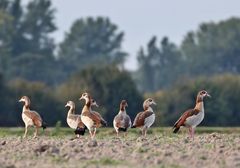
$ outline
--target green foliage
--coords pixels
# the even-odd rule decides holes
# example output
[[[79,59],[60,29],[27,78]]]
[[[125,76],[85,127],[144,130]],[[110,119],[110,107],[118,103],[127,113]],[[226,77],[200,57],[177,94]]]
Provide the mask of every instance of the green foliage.
[[[120,100],[127,99],[129,106],[127,110],[133,120],[136,113],[142,110],[142,98],[135,86],[147,96],[153,96],[158,100],[157,113],[157,125],[172,125],[176,119],[186,108],[194,105],[194,98],[199,90],[205,88],[213,95],[213,99],[206,101],[206,117],[203,124],[210,125],[238,125],[240,118],[238,100],[239,96],[240,50],[240,19],[234,18],[216,23],[202,23],[196,31],[188,32],[179,48],[165,36],[158,45],[157,36],[150,39],[146,46],[141,48],[137,55],[139,66],[137,71],[131,73],[121,70],[128,54],[121,49],[124,36],[123,32],[107,18],[99,17],[94,18],[89,17],[76,20],[62,42],[56,56],[54,56],[55,44],[50,34],[56,31],[55,18],[55,10],[50,0],[30,0],[24,7],[20,0],[0,0],[0,94],[1,98],[0,105],[0,115],[6,118],[0,118],[0,126],[22,125],[21,116],[21,105],[16,102],[23,94],[30,97],[32,101],[32,108],[40,113],[49,125],[53,125],[60,120],[65,127],[66,123],[66,110],[63,105],[70,99],[76,102],[79,114],[83,104],[77,102],[80,94],[86,91],[90,92],[101,107],[96,110],[101,112],[111,125],[113,118],[118,111]],[[231,73],[237,76],[230,75],[214,76],[225,73]]]
[[[206,98],[205,103],[205,118],[202,125],[207,126],[239,126],[240,114],[239,110],[240,108],[239,102],[240,92],[240,76],[227,74],[220,76],[216,76],[212,78],[202,77],[195,80],[190,80],[175,86],[169,90],[157,92],[157,93],[152,95],[157,101],[157,118],[160,118],[162,120],[157,120],[157,124],[164,125],[173,125],[174,123],[180,116],[184,111],[195,106],[195,101],[198,91],[204,89],[208,91],[212,97],[211,99]]]
[[[186,37],[185,37],[181,46],[182,53],[183,53],[186,59],[186,64],[188,72],[190,76],[199,75],[206,75],[208,76],[214,74],[219,74],[224,72],[233,73],[240,73],[240,47],[239,49],[240,43],[240,19],[236,18],[232,18],[225,21],[222,21],[218,23],[205,23],[201,24],[199,28],[196,32],[192,32],[188,33]]]
[[[0,62],[1,67],[0,71],[4,73],[8,80],[13,79],[16,77],[19,77],[33,81],[43,81],[49,84],[54,84],[56,79],[51,79],[56,76],[51,73],[58,74],[58,66],[54,66],[57,68],[50,70],[56,62],[53,53],[55,46],[53,39],[49,37],[49,34],[56,30],[56,27],[54,23],[54,16],[55,10],[51,6],[51,1],[47,0],[40,0],[30,1],[27,5],[27,9],[21,6],[21,0],[14,0],[12,1],[3,1],[0,5],[0,48],[0,55],[1,53]],[[46,76],[42,75],[44,74],[49,74]]]
[[[174,44],[170,42],[169,41],[167,37],[164,37],[161,42],[161,46],[157,48],[157,38],[153,37],[149,42],[147,45],[147,52],[145,53],[143,48],[141,48],[138,54],[138,60],[139,66],[137,80],[139,89],[144,92],[148,91],[155,91],[161,89],[166,88],[177,80],[177,78],[181,73],[181,67],[183,63],[183,60],[181,56],[180,52]]]
[[[60,48],[58,56],[60,60],[64,66],[64,70],[69,73],[86,68],[89,65],[108,65],[110,64],[123,65],[123,63],[127,54],[121,50],[121,44],[123,40],[124,34],[123,32],[118,32],[118,28],[115,24],[111,23],[108,18],[97,17],[96,19],[89,17],[85,19],[79,19],[75,21],[71,28],[70,32],[66,34],[64,41],[60,44]]]
[[[15,124],[19,125],[23,125],[22,119],[21,116],[22,108],[23,104],[17,102],[23,95],[29,96],[29,97],[31,101],[31,109],[35,110],[41,115],[43,119],[47,124],[47,125],[51,125],[55,124],[58,120],[65,121],[64,109],[64,105],[63,105],[53,96],[53,92],[51,92],[52,89],[48,87],[43,83],[39,82],[29,82],[24,80],[18,79],[15,80],[8,83],[9,87],[11,96],[11,99],[8,100],[9,107],[8,105],[9,110],[14,112],[17,122]]]
[[[109,125],[112,125],[113,117],[118,113],[120,101],[125,98],[128,102],[129,107],[127,109],[128,114],[133,118],[138,111],[142,110],[142,104],[143,100],[136,88],[135,85],[130,76],[126,71],[121,71],[117,68],[113,66],[107,67],[96,68],[92,67],[79,72],[71,77],[68,82],[65,83],[57,88],[57,97],[61,98],[63,102],[67,102],[69,100],[73,100],[78,105],[79,99],[82,93],[88,91],[101,107],[98,109],[93,109],[98,111],[103,114],[105,119],[107,120]],[[81,112],[82,106],[78,106],[76,110]]]

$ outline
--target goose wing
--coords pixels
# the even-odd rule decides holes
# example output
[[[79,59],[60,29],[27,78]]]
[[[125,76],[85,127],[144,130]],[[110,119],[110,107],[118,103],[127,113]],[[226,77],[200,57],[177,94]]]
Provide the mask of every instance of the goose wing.
[[[145,122],[145,119],[154,114],[153,112],[149,111],[146,111],[138,113],[136,117],[135,118],[133,125],[133,127],[140,127],[144,126]]]
[[[42,125],[42,119],[40,115],[35,111],[30,110],[26,110],[23,112],[28,118],[32,119],[33,122],[35,126],[41,127]]]

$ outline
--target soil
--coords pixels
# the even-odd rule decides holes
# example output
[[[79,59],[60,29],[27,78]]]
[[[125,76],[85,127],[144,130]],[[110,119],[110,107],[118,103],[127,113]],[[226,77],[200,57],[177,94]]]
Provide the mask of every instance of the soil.
[[[78,139],[71,139],[71,136],[55,137],[41,136],[34,139],[30,137],[23,139],[20,137],[10,136],[0,138],[0,168],[18,168],[35,167],[44,168],[65,167],[69,168],[82,167],[166,167],[174,168],[189,167],[193,168],[206,167],[210,168],[229,167],[229,168],[240,167],[240,134],[224,134],[216,133],[196,135],[194,140],[188,139],[185,134],[171,135],[167,135],[159,133],[159,135],[150,135],[146,138],[134,136],[116,138],[115,136],[108,136],[101,138],[96,137],[96,140],[90,140],[89,136],[82,137]]]

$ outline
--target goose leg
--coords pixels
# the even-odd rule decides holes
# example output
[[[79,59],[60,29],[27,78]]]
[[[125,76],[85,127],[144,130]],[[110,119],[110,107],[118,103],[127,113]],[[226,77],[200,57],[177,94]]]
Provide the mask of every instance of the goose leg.
[[[192,128],[192,140],[194,140],[195,130],[195,128]]]
[[[38,134],[38,127],[35,127],[34,139],[35,138],[36,138]]]
[[[28,125],[25,125],[25,132],[23,138],[26,138],[28,130]]]
[[[144,128],[142,128],[142,136],[144,136]]]
[[[190,139],[194,139],[194,136],[193,138],[194,134],[194,131],[192,127],[189,127],[189,133]]]
[[[189,138],[191,138],[191,127],[189,127],[188,130],[189,134]]]
[[[91,139],[93,135],[92,134],[92,130],[89,130],[90,135]]]
[[[127,132],[125,132],[124,135],[124,137],[127,137]]]
[[[94,128],[94,134],[93,134],[95,138],[96,132],[96,128]]]
[[[144,137],[146,137],[147,133],[147,128],[145,128],[144,133]]]

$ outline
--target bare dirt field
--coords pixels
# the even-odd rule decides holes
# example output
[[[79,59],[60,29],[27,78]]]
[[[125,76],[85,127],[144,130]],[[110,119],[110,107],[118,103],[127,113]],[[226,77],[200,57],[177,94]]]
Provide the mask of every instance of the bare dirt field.
[[[80,139],[71,139],[74,135],[61,135],[57,136],[41,135],[36,139],[32,139],[32,134],[26,139],[22,139],[21,135],[4,135],[0,136],[0,168],[19,168],[34,167],[45,168],[64,167],[68,168],[83,167],[155,167],[178,168],[184,167],[199,168],[207,167],[210,168],[221,168],[230,167],[228,168],[240,167],[240,132],[229,132],[225,133],[213,132],[197,134],[194,141],[188,139],[185,132],[176,135],[171,134],[169,130],[165,131],[152,131],[147,138],[139,137],[138,132],[132,132],[126,137],[116,138],[112,132],[112,131],[104,129],[99,131],[106,132],[96,137],[96,141],[91,141],[88,134]]]

